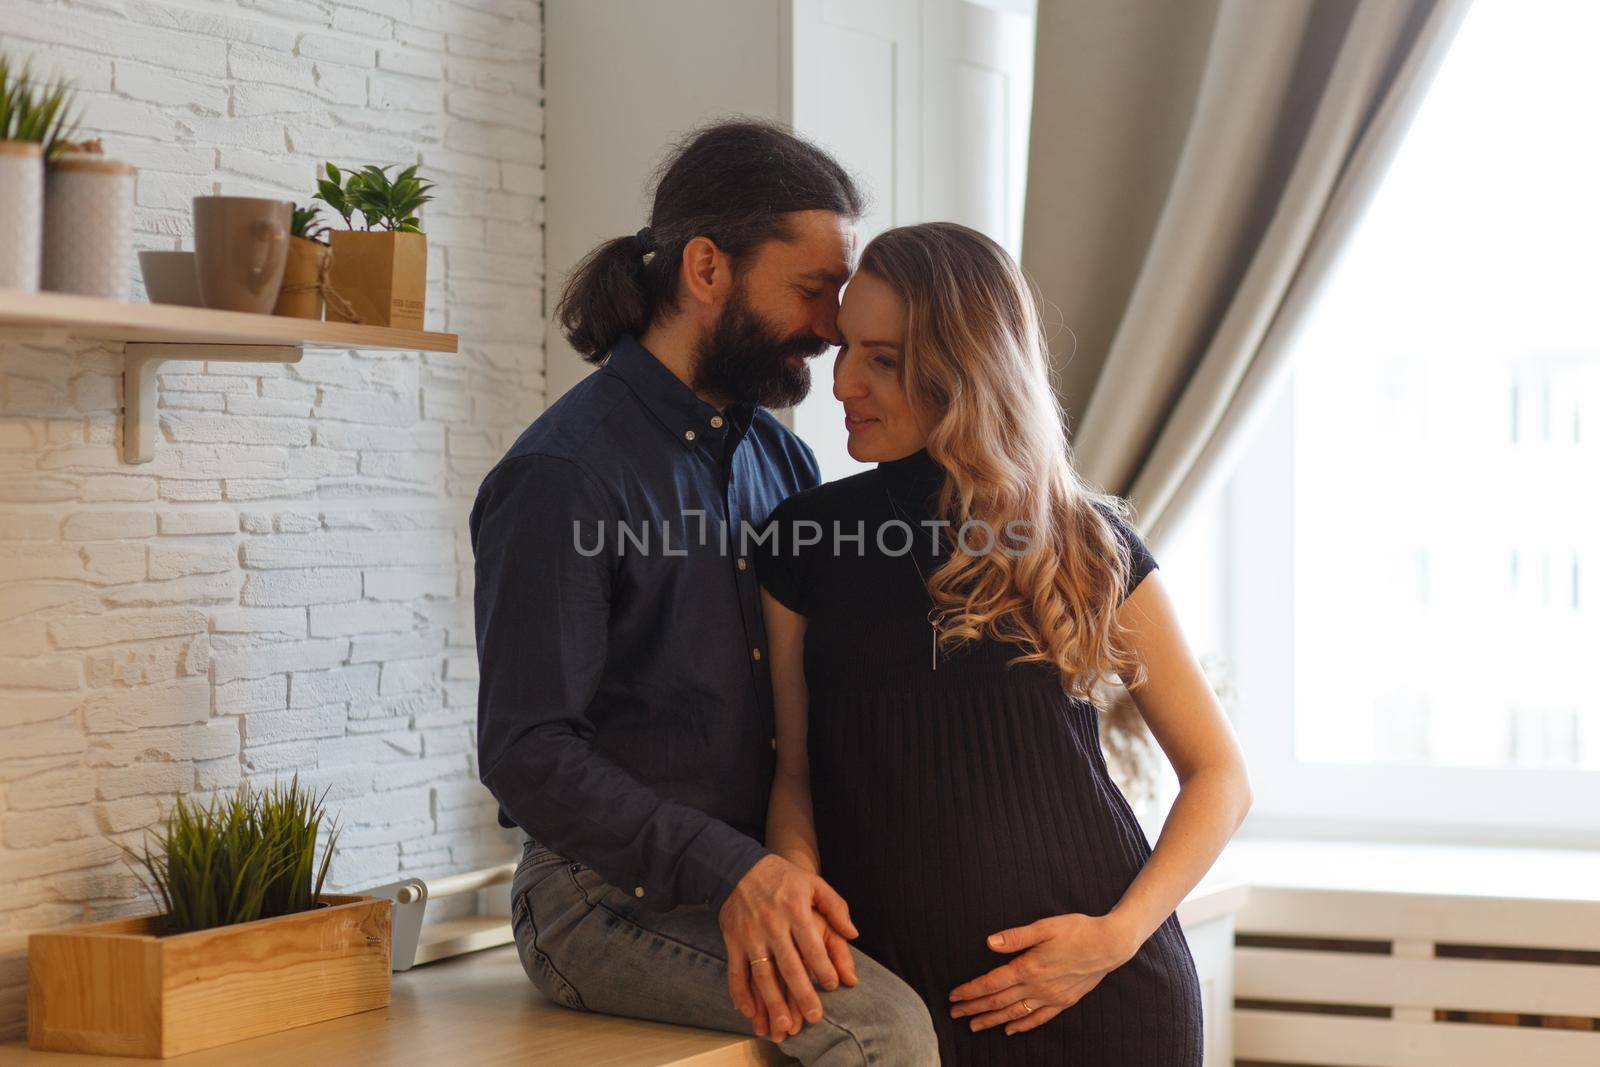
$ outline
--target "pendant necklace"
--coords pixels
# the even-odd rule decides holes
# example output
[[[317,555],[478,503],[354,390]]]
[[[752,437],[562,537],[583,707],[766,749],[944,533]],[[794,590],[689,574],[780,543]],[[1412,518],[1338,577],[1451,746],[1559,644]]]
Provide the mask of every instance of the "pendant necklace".
[[[931,629],[932,669],[937,671],[940,628],[937,618],[939,610],[936,603],[927,613],[927,619]],[[912,540],[914,543],[916,526],[899,506],[890,493],[886,485],[883,485],[884,494],[892,509],[912,530]],[[914,548],[908,547],[908,555],[915,569],[924,592],[932,599],[927,583],[919,564],[916,559]]]

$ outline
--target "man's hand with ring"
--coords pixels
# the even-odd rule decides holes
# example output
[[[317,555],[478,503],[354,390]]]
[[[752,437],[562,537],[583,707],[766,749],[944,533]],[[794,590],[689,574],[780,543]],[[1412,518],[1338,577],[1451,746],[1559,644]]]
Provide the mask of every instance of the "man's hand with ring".
[[[723,905],[718,916],[728,953],[729,991],[735,1006],[754,1024],[757,1035],[770,1030],[774,1040],[781,1041],[799,1031],[803,1021],[817,1022],[824,1013],[812,981],[831,991],[842,983],[853,986],[857,979],[846,939],[858,936],[845,902],[825,881],[777,855],[767,855],[750,868]]]
[[[766,1001],[760,996],[752,996],[753,1011],[752,1024],[757,1036],[765,1036],[771,1028],[773,1041],[781,1041],[799,1032],[802,1017],[792,998],[784,993],[785,1008],[778,1017],[783,1020],[783,1027],[769,1025],[769,1011]],[[776,969],[769,955],[763,955],[752,960],[749,967],[750,984],[758,990],[762,987],[756,976],[763,967],[769,975]]]

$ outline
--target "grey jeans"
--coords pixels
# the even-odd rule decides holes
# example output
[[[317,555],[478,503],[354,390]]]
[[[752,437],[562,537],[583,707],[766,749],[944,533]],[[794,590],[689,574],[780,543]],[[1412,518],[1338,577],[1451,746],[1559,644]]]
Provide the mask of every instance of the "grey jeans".
[[[511,888],[513,927],[521,963],[534,985],[550,999],[568,1008],[753,1035],[753,1024],[734,1007],[727,989],[726,950],[716,916],[706,907],[682,906],[664,912],[648,910],[630,893],[609,885],[593,870],[528,840]],[[900,978],[852,946],[858,985],[818,992],[825,1016],[778,1045],[786,1054],[809,1066],[839,1067],[870,1064],[885,1067],[931,1067],[939,1062],[937,1044],[927,1006]]]

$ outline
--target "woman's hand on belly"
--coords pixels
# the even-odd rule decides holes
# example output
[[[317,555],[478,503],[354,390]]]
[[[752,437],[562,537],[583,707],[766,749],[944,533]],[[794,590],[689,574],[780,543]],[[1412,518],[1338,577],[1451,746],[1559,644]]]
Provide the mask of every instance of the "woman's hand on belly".
[[[952,1018],[972,1017],[971,1029],[975,1031],[1004,1024],[1007,1035],[1038,1027],[1078,1001],[1112,971],[1132,958],[1138,947],[1125,924],[1116,918],[1075,913],[1048,917],[1025,926],[1001,931],[989,937],[987,946],[995,952],[1021,953],[1006,963],[951,991]]]

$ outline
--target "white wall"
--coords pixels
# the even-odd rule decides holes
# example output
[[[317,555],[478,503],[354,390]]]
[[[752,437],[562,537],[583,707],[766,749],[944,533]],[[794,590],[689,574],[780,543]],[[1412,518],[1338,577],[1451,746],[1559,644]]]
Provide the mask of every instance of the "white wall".
[[[183,247],[192,195],[218,192],[306,198],[318,162],[419,162],[442,186],[423,216],[430,239],[429,326],[461,333],[461,354],[308,353],[298,366],[168,364],[160,377],[162,433],[151,465],[118,462],[121,357],[113,344],[0,342],[0,1039],[23,1032],[27,932],[150,909],[112,841],[138,846],[172,797],[298,773],[327,797],[343,828],[329,883],[337,890],[497,863],[513,855],[514,831],[501,831],[475,769],[475,658],[466,516],[481,475],[543,406],[541,327],[543,172],[540,8],[534,0],[7,0],[0,8],[0,50],[77,79],[87,132],[102,136],[109,153],[138,165],[138,247]]]
[[[848,5],[819,0],[792,0],[794,56],[791,120],[797,129],[834,152],[861,180],[872,200],[858,230],[862,247],[886,228],[934,220],[958,222],[982,231],[1019,256],[1032,86],[1035,0],[870,0]],[[830,356],[813,363],[813,391],[791,414],[792,426],[814,449],[826,481],[869,468],[848,455],[842,407],[833,396]]]
[[[549,222],[546,251],[551,282],[546,309],[552,312],[566,275],[590,251],[605,240],[634,233],[650,221],[652,174],[674,142],[703,122],[735,115],[780,118],[786,110],[787,70],[781,46],[782,18],[778,0],[545,0],[546,84],[552,102],[547,129],[549,197],[562,208]],[[546,334],[550,400],[556,399],[591,370],[552,325]]]
[[[1018,252],[1032,87],[1034,0],[694,0],[666,5],[653,0],[547,0],[550,197],[563,208],[550,221],[547,246],[553,308],[557,288],[574,265],[601,241],[634,232],[648,220],[651,173],[675,139],[697,126],[736,113],[785,121],[835,154],[859,179],[871,202],[858,230],[863,243],[887,227],[934,219],[957,220],[986,232]],[[812,395],[791,411],[780,413],[814,449],[827,480],[862,469],[847,453],[841,406],[831,396],[831,357],[814,362]],[[546,333],[552,399],[590,371],[553,327]]]

